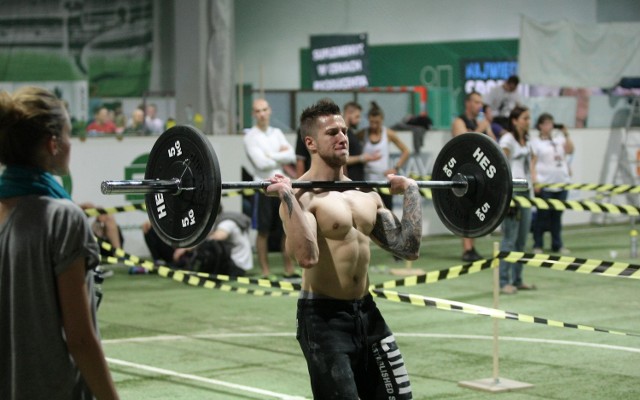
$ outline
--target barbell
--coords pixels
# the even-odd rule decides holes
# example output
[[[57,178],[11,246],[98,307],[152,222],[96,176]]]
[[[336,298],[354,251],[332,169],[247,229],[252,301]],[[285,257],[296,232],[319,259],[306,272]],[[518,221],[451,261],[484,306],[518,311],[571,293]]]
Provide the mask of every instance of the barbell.
[[[264,189],[270,185],[269,181],[222,182],[217,156],[209,140],[195,127],[178,125],[166,130],[156,141],[149,155],[144,180],[102,181],[101,188],[102,194],[144,194],[147,211],[152,226],[162,240],[175,247],[191,247],[203,241],[208,235],[215,221],[223,190],[234,189]],[[479,237],[492,232],[503,220],[510,205],[513,190],[527,190],[528,182],[524,179],[512,179],[508,161],[496,143],[485,135],[474,133],[469,133],[454,137],[446,143],[434,163],[431,181],[416,181],[420,188],[450,190],[434,190],[432,196],[435,210],[445,226],[455,234],[464,237]],[[293,188],[338,190],[383,188],[391,186],[388,181],[292,181]]]

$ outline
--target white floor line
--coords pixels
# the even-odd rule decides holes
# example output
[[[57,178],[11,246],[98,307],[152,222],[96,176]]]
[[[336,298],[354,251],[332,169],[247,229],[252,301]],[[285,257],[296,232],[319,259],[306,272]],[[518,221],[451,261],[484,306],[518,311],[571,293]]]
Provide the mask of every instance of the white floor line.
[[[102,344],[117,344],[147,342],[188,340],[199,339],[247,338],[248,337],[294,337],[296,333],[290,332],[277,332],[265,333],[229,333],[209,334],[193,335],[189,336],[181,335],[166,335],[132,338],[103,340]],[[595,348],[636,353],[640,353],[640,348],[604,344],[561,340],[520,337],[499,336],[500,341],[515,341],[533,343],[551,344]],[[452,334],[428,333],[393,333],[397,337],[410,337],[421,338],[444,339],[479,340],[492,340],[493,336]]]
[[[511,341],[562,345],[597,348],[602,349],[640,353],[640,348],[594,343],[562,340],[546,339],[519,337],[500,336],[499,341]],[[439,338],[467,339],[468,340],[493,340],[493,336],[471,335],[458,335],[440,334],[418,333],[394,333],[394,336],[399,337]]]
[[[256,388],[208,378],[201,377],[196,375],[180,373],[175,371],[130,362],[111,358],[107,358],[107,361],[112,364],[128,367],[168,376],[191,380],[242,391],[284,400],[304,400],[304,397],[293,396]]]

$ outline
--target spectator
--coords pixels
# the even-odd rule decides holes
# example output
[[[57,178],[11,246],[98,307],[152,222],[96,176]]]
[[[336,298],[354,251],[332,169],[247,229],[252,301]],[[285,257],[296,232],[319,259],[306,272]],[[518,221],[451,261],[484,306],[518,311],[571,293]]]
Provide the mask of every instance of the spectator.
[[[144,111],[139,108],[133,110],[131,117],[128,122],[127,126],[124,132],[126,134],[131,134],[144,135],[149,134],[145,121]]]
[[[485,103],[483,106],[483,110],[484,118],[489,122],[492,132],[498,142],[504,130],[504,129],[501,125],[495,122],[493,116],[493,112],[489,106]],[[479,115],[477,120],[481,121],[483,118]]]
[[[363,153],[363,145],[359,138],[356,131],[360,122],[362,107],[356,102],[352,101],[345,104],[343,110],[344,119],[347,126],[347,134],[349,145],[349,158],[347,162],[345,174],[350,179],[356,181],[364,180],[365,176],[364,167],[367,162],[377,160],[381,158],[380,153]]]
[[[495,139],[489,120],[485,119],[478,121],[478,117],[483,107],[482,96],[476,91],[466,94],[464,104],[465,112],[453,120],[451,131],[453,137],[469,132],[478,132],[483,133]],[[471,238],[463,238],[462,243],[463,247],[462,260],[466,262],[471,262],[479,260],[483,258],[475,249],[475,239]]]
[[[303,141],[299,128],[296,132],[296,144],[295,148],[296,162],[296,178],[301,176],[309,169],[311,160],[310,155]]]
[[[62,102],[46,89],[26,86],[11,94],[0,92],[0,163],[7,166],[0,178],[0,287],[2,302],[0,309],[0,386],[5,397],[16,399],[80,398],[119,399],[100,343],[96,315],[96,294],[94,286],[94,270],[99,260],[99,252],[85,215],[52,175],[68,175],[71,143],[69,116]]]
[[[267,193],[281,200],[280,212],[287,234],[287,248],[305,270],[297,310],[297,339],[307,362],[314,399],[412,399],[411,386],[401,353],[390,329],[386,323],[369,292],[370,239],[397,256],[413,260],[419,256],[422,222],[421,196],[414,180],[405,177],[390,175],[386,177],[390,183],[392,193],[404,195],[402,222],[386,207],[376,192],[311,190],[293,190],[289,179],[279,174],[271,178]],[[301,177],[305,180],[347,180],[343,173],[348,156],[347,127],[338,106],[329,100],[321,100],[302,112],[300,124],[305,143],[312,157],[312,167]]]
[[[280,129],[269,126],[271,113],[270,107],[267,101],[263,99],[256,99],[251,106],[256,125],[246,131],[244,138],[244,146],[249,159],[254,168],[254,180],[260,181],[265,180],[276,174],[283,174],[283,165],[295,162],[295,153],[293,148],[289,143]],[[273,197],[269,197],[259,192],[255,195],[253,220],[258,232],[256,242],[256,249],[263,276],[267,277],[271,273],[268,258],[268,247],[270,233],[282,236],[281,245],[285,274],[286,277],[298,279],[299,275],[294,274],[293,263],[284,250],[285,236],[282,229],[282,224],[278,213],[279,201]]]
[[[253,255],[249,233],[251,225],[251,219],[242,213],[232,212],[222,212],[222,206],[220,206],[217,218],[211,231],[204,242],[192,248],[179,248],[175,249],[161,240],[153,229],[149,221],[145,222],[142,227],[145,241],[155,262],[165,263],[178,268],[193,269],[203,272],[236,276],[241,276],[253,268]]]
[[[114,249],[121,248],[123,247],[124,240],[121,229],[116,222],[114,216],[107,214],[99,214],[91,224],[91,228],[94,235],[98,238],[111,244]],[[84,210],[89,209],[96,209],[95,205],[89,202],[85,202],[78,205]],[[108,251],[100,247],[100,252],[101,256],[106,257],[115,255],[113,251]]]
[[[563,134],[553,138],[554,123],[553,116],[547,113],[542,113],[537,120],[536,127],[539,131],[539,137],[532,139],[531,144],[533,155],[532,182],[541,184],[570,183],[570,168],[566,156],[574,153],[574,144],[565,125],[556,125]],[[549,231],[551,235],[551,251],[566,254],[571,252],[564,247],[561,234],[562,226],[562,211],[538,209],[532,223],[532,227],[534,243],[533,253],[542,253],[544,247],[543,235],[545,231]],[[535,194],[544,199],[566,200],[569,192],[563,188],[541,187],[535,187]]]
[[[359,132],[358,136],[363,140],[364,144],[362,153],[365,164],[364,171],[366,180],[385,180],[389,174],[397,174],[409,157],[410,153],[409,149],[401,140],[395,131],[384,126],[384,112],[375,101],[372,101],[368,116],[369,126],[363,130]],[[392,168],[389,168],[390,160],[390,143],[393,143],[401,152],[400,157]],[[393,206],[392,197],[390,194],[380,194],[386,207],[391,211]]]
[[[117,128],[115,124],[111,119],[109,115],[109,110],[105,107],[100,107],[96,112],[94,117],[94,121],[89,124],[86,129],[87,133],[94,135],[99,134],[112,134],[116,133]]]
[[[164,121],[157,116],[157,107],[154,103],[147,105],[146,110],[145,124],[147,129],[150,134],[155,135],[159,135],[164,132]]]
[[[493,115],[493,121],[501,126],[505,129],[508,129],[510,112],[517,106],[521,105],[521,100],[517,90],[519,83],[519,77],[515,75],[512,75],[500,85],[494,86],[489,92],[486,99]]]
[[[116,133],[120,134],[124,132],[126,128],[127,123],[127,119],[123,111],[121,102],[116,102],[114,106],[113,115],[113,119],[112,119],[116,126]]]
[[[530,121],[530,114],[527,108],[517,106],[512,111],[509,117],[509,127],[500,140],[500,145],[509,161],[513,178],[523,178],[532,183],[530,171],[532,154],[528,132]],[[531,224],[531,209],[523,207],[511,208],[502,223],[502,231],[503,237],[499,250],[505,252],[524,251]],[[520,290],[530,290],[535,289],[535,285],[524,284],[522,277],[522,263],[510,263],[501,259],[499,267],[501,292],[505,294],[513,294]],[[531,195],[531,186],[528,193]]]

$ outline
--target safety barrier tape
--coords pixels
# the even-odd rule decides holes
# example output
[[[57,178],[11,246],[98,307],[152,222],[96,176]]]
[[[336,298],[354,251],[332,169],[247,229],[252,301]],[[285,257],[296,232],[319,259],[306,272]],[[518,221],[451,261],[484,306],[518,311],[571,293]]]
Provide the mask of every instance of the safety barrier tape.
[[[484,259],[468,264],[455,266],[442,270],[429,272],[422,275],[409,276],[401,279],[383,282],[370,287],[373,289],[389,289],[399,287],[404,287],[415,286],[421,284],[428,284],[437,282],[443,280],[454,279],[464,275],[468,275],[492,268],[493,259]]]
[[[556,199],[543,199],[538,197],[530,198],[522,196],[513,196],[511,204],[512,207],[519,207],[528,208],[535,207],[539,209],[549,210],[558,210],[563,211],[567,210],[578,211],[585,211],[595,213],[625,214],[632,216],[636,216],[640,215],[640,208],[629,205],[618,205],[607,203],[598,203],[591,201],[582,201],[572,200],[564,201]]]
[[[610,277],[640,279],[640,265],[618,262],[543,254],[533,254],[521,252],[499,252],[496,258],[513,263],[520,263],[528,266],[553,269],[553,270],[575,272],[589,274],[595,274]],[[454,279],[464,275],[468,275],[492,268],[494,258],[490,258],[431,272],[421,275],[410,276],[395,280],[387,281],[371,286],[372,289],[388,289],[434,283],[443,280]]]
[[[140,210],[145,211],[146,207],[144,203],[140,203],[138,204],[134,204],[122,206],[101,208],[90,208],[83,210],[87,216],[92,217],[96,217],[100,215],[120,213],[121,212],[128,212]]]
[[[518,313],[459,302],[448,300],[412,294],[407,294],[394,291],[379,289],[370,289],[372,295],[392,301],[407,303],[416,306],[431,307],[442,310],[460,312],[468,314],[486,316],[493,318],[515,320],[528,323],[535,323],[553,327],[579,329],[577,330],[607,333],[616,335],[640,337],[640,333],[634,333],[579,324],[565,322]]]
[[[575,183],[555,183],[553,184],[536,184],[535,187],[547,188],[571,190],[592,191],[609,193],[614,194],[636,193],[640,193],[640,186],[624,184],[617,185],[613,184]]]
[[[235,292],[260,296],[271,296],[276,297],[297,296],[300,285],[294,283],[281,281],[272,281],[265,279],[254,279],[242,277],[232,277],[224,275],[213,275],[183,270],[178,270],[162,265],[157,265],[152,262],[130,254],[119,248],[115,248],[108,242],[98,239],[100,246],[104,249],[113,253],[116,256],[102,257],[102,261],[112,264],[122,263],[129,266],[139,266],[149,271],[157,272],[158,275],[191,285],[231,292]],[[233,281],[246,284],[250,283],[269,288],[278,287],[282,289],[281,291],[271,290],[260,290],[233,286],[223,283]]]
[[[500,252],[496,257],[512,263],[521,263],[529,266],[547,268],[557,270],[599,275],[611,277],[618,277],[636,279],[640,279],[640,265],[618,262],[572,257],[541,254],[534,254],[519,252]]]

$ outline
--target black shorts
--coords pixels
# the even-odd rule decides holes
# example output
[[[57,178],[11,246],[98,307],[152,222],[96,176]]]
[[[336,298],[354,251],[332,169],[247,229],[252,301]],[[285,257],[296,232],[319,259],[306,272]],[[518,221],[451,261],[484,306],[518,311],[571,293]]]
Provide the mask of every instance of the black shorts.
[[[408,374],[393,335],[376,306],[370,294],[360,300],[348,301],[329,299],[299,299],[297,311],[297,338],[307,362],[314,399],[412,399],[411,387]]]
[[[258,232],[265,233],[278,233],[283,232],[283,228],[281,219],[279,215],[280,199],[277,197],[266,196],[260,192],[256,193],[254,200],[253,226]]]

